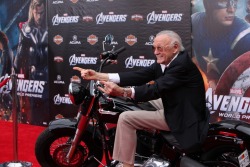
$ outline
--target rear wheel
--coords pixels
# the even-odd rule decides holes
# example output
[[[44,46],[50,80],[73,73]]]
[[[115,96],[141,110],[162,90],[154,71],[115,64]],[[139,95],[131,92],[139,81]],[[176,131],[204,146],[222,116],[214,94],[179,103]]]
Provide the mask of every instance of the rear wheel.
[[[51,131],[47,128],[41,133],[36,142],[35,149],[35,154],[39,164],[43,167],[51,166],[56,167],[83,167],[87,166],[90,167],[94,167],[98,166],[98,162],[93,159],[89,160],[89,156],[94,156],[101,161],[103,152],[100,146],[100,142],[93,139],[91,133],[86,132],[82,135],[82,139],[79,146],[78,145],[72,158],[69,163],[65,160],[72,141],[74,135],[74,131],[70,129],[60,129]]]
[[[240,154],[243,151],[238,148],[233,146],[226,145],[224,146],[217,147],[209,151],[203,155],[202,156],[202,160],[204,160],[208,166],[213,167],[239,167],[238,158],[237,158]]]

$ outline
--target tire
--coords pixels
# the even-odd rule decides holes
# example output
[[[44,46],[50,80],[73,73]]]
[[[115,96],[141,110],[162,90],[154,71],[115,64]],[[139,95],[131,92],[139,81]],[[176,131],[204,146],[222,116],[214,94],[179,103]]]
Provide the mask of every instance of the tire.
[[[242,152],[241,149],[232,145],[224,145],[220,146],[208,151],[208,152],[202,155],[201,158],[204,162],[210,162],[205,165],[208,165],[210,167],[239,167],[238,161],[237,159],[238,155]]]
[[[72,159],[68,164],[66,161],[66,156],[71,144],[71,139],[73,138],[75,131],[71,129],[67,128],[61,129],[56,129],[51,131],[47,128],[40,134],[36,142],[35,147],[35,155],[37,160],[42,167],[87,167],[85,166],[92,167],[96,167],[100,164],[92,158],[89,161],[88,157],[93,156],[101,161],[102,159],[103,152],[100,146],[100,141],[94,141],[90,132],[85,132],[82,136],[80,145],[76,147],[75,153]]]

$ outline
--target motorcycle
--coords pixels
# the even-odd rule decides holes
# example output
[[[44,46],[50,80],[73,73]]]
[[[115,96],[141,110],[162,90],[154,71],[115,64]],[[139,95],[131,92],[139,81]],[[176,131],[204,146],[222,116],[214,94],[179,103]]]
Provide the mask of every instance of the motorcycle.
[[[149,103],[136,103],[129,99],[114,97],[109,97],[98,90],[99,82],[91,81],[86,88],[82,84],[78,83],[78,79],[73,79],[69,86],[69,93],[72,104],[79,105],[79,109],[76,118],[64,118],[55,120],[50,122],[48,127],[40,134],[36,141],[35,148],[35,154],[39,164],[43,167],[70,167],[91,166],[95,167],[102,163],[102,158],[105,157],[104,161],[109,167],[112,161],[111,157],[113,149],[113,145],[115,136],[115,128],[120,113],[129,110],[150,110],[154,111],[156,109]],[[147,143],[137,153],[137,157],[141,158],[152,153],[156,153],[155,148],[157,144],[151,145],[152,142],[157,143],[157,138],[154,131],[148,130],[138,134],[139,139],[143,138],[142,143]],[[116,60],[119,53],[126,49],[123,47],[115,51],[114,48],[110,51],[103,52],[101,55],[101,62],[98,71],[101,72],[104,66],[111,64],[111,61]]]
[[[112,167],[119,162],[111,160],[115,135],[116,124],[120,113],[125,111],[142,110],[155,111],[156,109],[148,102],[134,102],[133,100],[121,97],[114,97],[108,96],[97,88],[102,85],[97,81],[90,81],[88,86],[81,85],[77,79],[73,79],[69,86],[69,93],[72,103],[79,106],[78,114],[76,118],[64,118],[56,120],[50,122],[49,126],[39,135],[35,145],[35,154],[39,164],[43,167],[78,167],[82,166],[95,167],[99,166]],[[170,132],[155,130],[137,130],[137,138],[136,161],[135,166],[152,167],[165,167],[174,166],[189,167],[218,166],[233,167],[240,166],[244,167],[249,164],[250,136],[250,125],[244,122],[235,120],[228,120],[210,124],[207,137],[200,149],[190,152],[183,150]],[[98,72],[102,71],[103,67],[109,64],[113,61],[117,60],[118,54],[126,49],[123,47],[115,51],[113,50],[101,53],[101,63]]]

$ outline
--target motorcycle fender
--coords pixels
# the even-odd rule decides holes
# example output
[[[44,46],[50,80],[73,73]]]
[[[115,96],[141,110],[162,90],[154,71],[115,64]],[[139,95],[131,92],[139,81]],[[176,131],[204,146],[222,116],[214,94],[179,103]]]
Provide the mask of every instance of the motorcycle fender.
[[[218,135],[210,135],[212,136],[208,136],[203,144],[203,149],[206,151],[208,151],[215,148],[222,146],[233,146],[237,148],[242,148],[243,150],[244,146],[244,141],[242,139],[228,136]]]
[[[242,121],[238,120],[225,120],[211,124],[208,132],[208,137],[207,137],[204,145],[207,148],[217,147],[219,145],[233,145],[237,147],[241,147],[243,150],[245,144],[248,148],[249,147],[250,133],[249,135],[250,124],[248,124]]]
[[[183,156],[181,159],[180,163],[180,167],[206,167],[204,165],[186,156]]]
[[[75,119],[63,119],[65,118],[51,121],[48,127],[50,131],[61,129],[69,129],[76,130],[77,122],[77,120]]]

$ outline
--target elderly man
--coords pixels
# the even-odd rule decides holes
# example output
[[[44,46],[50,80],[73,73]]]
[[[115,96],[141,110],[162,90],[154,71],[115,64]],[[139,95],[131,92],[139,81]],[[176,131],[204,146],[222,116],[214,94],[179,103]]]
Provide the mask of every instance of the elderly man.
[[[88,80],[100,80],[104,87],[99,89],[108,94],[114,96],[121,96],[133,98],[137,101],[147,101],[161,98],[163,103],[163,109],[160,108],[154,112],[150,111],[127,111],[121,114],[118,121],[113,154],[113,159],[122,162],[124,167],[134,167],[134,158],[136,147],[136,129],[156,129],[168,131],[171,131],[183,149],[192,149],[199,146],[203,141],[206,135],[208,127],[208,123],[206,118],[205,91],[203,79],[198,69],[184,49],[181,39],[178,34],[173,31],[166,30],[158,33],[155,38],[153,44],[153,50],[157,60],[157,62],[150,66],[133,72],[126,72],[111,74],[103,73],[99,73],[89,69],[84,69],[77,67],[73,68],[81,72],[81,77]],[[124,88],[120,86],[130,86],[132,85],[137,87],[131,88]],[[154,84],[144,84],[152,80],[154,80]],[[119,83],[119,87],[116,83]]]

